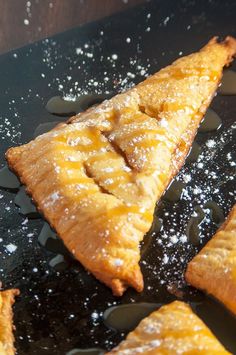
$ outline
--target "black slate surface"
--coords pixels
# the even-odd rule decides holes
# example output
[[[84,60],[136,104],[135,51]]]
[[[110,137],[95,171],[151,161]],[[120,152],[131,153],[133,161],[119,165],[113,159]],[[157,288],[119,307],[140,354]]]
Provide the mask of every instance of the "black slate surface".
[[[56,254],[39,245],[37,239],[44,222],[40,219],[27,220],[14,205],[15,193],[0,189],[0,278],[5,287],[19,287],[22,292],[15,305],[16,347],[19,354],[63,354],[75,348],[98,347],[109,350],[122,339],[125,335],[108,328],[103,322],[102,313],[113,304],[136,302],[166,303],[180,296],[192,303],[197,312],[229,350],[236,353],[236,320],[221,305],[200,293],[186,287],[183,281],[183,272],[188,261],[213,233],[218,226],[207,216],[201,226],[201,240],[197,248],[184,239],[187,224],[195,208],[209,200],[216,200],[226,216],[234,201],[233,167],[227,161],[228,154],[235,151],[235,136],[231,127],[236,117],[236,96],[217,96],[211,105],[223,120],[222,127],[216,132],[198,134],[197,141],[202,145],[204,169],[198,169],[196,163],[186,164],[179,176],[180,181],[186,174],[192,176],[186,187],[190,200],[184,195],[179,202],[173,203],[162,201],[156,211],[164,223],[161,232],[155,232],[155,226],[149,234],[148,246],[143,256],[142,268],[146,282],[144,291],[141,295],[129,289],[121,299],[114,298],[109,290],[90,275],[75,261],[70,260],[66,269],[59,272],[48,263]],[[66,118],[53,116],[45,110],[46,103],[53,95],[91,93],[115,93],[126,87],[142,80],[146,74],[150,74],[167,65],[180,55],[185,55],[197,50],[213,36],[236,35],[235,15],[236,1],[162,1],[149,2],[134,9],[64,33],[4,55],[0,56],[0,156],[2,167],[4,163],[4,153],[8,147],[29,141],[38,125],[43,122],[62,120]],[[212,138],[217,144],[213,151],[203,143]],[[18,248],[11,253],[5,247],[12,244]],[[207,169],[217,175],[213,178],[203,172]],[[203,192],[195,194],[197,186]],[[177,241],[172,238],[169,244],[169,238],[177,235]],[[176,286],[183,291],[176,294]]]

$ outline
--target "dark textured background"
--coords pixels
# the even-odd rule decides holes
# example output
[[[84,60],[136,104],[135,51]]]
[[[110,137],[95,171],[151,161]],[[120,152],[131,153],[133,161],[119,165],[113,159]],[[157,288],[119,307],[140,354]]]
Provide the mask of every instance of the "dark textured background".
[[[144,0],[57,0],[0,0],[0,53],[10,50],[52,35],[69,29],[91,21],[97,20],[114,13],[128,8],[146,1]],[[23,24],[25,19],[29,21],[28,25]]]

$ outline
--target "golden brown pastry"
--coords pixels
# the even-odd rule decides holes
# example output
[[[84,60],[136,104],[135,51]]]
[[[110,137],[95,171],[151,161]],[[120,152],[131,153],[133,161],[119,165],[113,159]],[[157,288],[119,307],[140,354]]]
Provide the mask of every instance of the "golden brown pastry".
[[[183,164],[197,130],[199,124],[220,82],[223,67],[229,64],[236,52],[236,40],[228,36],[225,41],[218,44],[215,37],[199,52],[180,59],[125,93],[119,95],[70,119],[67,123],[61,124],[51,131],[22,146],[9,149],[6,155],[10,168],[16,172],[41,211],[75,257],[97,278],[113,289],[113,294],[121,296],[128,286],[132,286],[138,291],[143,291],[143,277],[139,267],[140,253],[140,242],[151,227],[155,205],[167,187],[173,177]]]
[[[13,323],[13,319],[12,304],[13,306],[15,296],[19,294],[19,290],[15,289],[12,289],[4,291],[0,291],[0,355],[14,355],[15,353],[14,343],[13,328],[14,328]]]
[[[219,300],[230,310],[236,315],[236,206],[235,204],[225,222],[213,237],[193,259],[188,265],[185,276],[188,283],[195,287],[203,290],[212,295]]]
[[[154,312],[146,318],[142,320],[135,330],[128,334],[127,338],[123,341],[115,348],[107,354],[128,355],[144,354],[155,355],[184,355],[195,355],[199,354],[204,355],[222,355],[231,354],[225,350],[205,324],[195,315],[187,304],[179,301],[175,301],[170,304],[163,306],[158,310]]]

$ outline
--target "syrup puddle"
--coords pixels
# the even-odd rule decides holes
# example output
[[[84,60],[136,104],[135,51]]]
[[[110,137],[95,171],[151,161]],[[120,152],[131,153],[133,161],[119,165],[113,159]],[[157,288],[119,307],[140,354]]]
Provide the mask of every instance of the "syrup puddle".
[[[185,189],[186,184],[180,181],[174,180],[169,186],[167,189],[167,190],[163,196],[163,199],[170,202],[178,202],[181,198],[184,187]]]
[[[12,190],[16,190],[19,189],[20,185],[20,181],[18,179],[15,174],[10,171],[7,165],[0,170],[0,187],[6,189]]]
[[[59,272],[67,269],[73,260],[73,256],[70,253],[65,246],[63,242],[57,235],[47,222],[45,222],[41,231],[38,238],[38,243],[47,250],[55,254],[57,254],[49,261],[49,265],[57,271]]]
[[[149,231],[147,235],[146,234],[143,240],[140,244],[140,249],[141,257],[143,257],[147,251],[148,251],[150,246],[152,242],[152,236]]]
[[[40,215],[36,208],[31,199],[27,194],[24,186],[21,186],[18,192],[15,197],[14,204],[19,207],[19,213],[27,217],[32,219],[35,218],[40,218]]]
[[[67,116],[77,114],[87,109],[92,106],[100,103],[106,99],[108,99],[112,97],[112,95],[96,94],[86,94],[88,95],[83,95],[76,98],[72,100],[65,99],[59,96],[55,96],[49,99],[49,100],[46,105],[46,108],[49,113],[56,115],[63,116]]]
[[[57,255],[49,261],[49,265],[57,271],[60,272],[67,269],[69,265],[68,264],[67,260],[65,259],[64,255],[59,254]]]
[[[199,154],[200,156],[201,150],[201,146],[197,143],[194,141],[191,148],[190,147],[190,151],[186,159],[186,162],[189,163],[197,161]]]
[[[201,132],[210,132],[216,130],[220,128],[222,124],[222,120],[221,119],[216,112],[209,108],[206,113],[202,122],[201,123],[198,131]]]
[[[140,244],[141,248],[141,257],[144,257],[145,253],[148,251],[151,244],[153,240],[153,233],[157,234],[162,228],[163,226],[163,221],[155,215],[154,214],[154,218],[152,226],[148,233],[145,236],[143,240]]]
[[[48,122],[40,124],[37,126],[34,132],[33,138],[36,138],[38,136],[48,132],[49,131],[54,128],[60,123],[63,123],[60,121],[51,121],[53,122]]]
[[[213,222],[219,227],[225,220],[224,214],[223,211],[216,202],[212,201],[209,201],[205,203],[204,206],[205,209],[209,209],[211,210],[210,217]]]
[[[226,70],[223,75],[221,87],[220,85],[219,89],[219,93],[222,95],[236,95],[236,72],[231,70]]]
[[[154,218],[152,226],[149,232],[149,233],[156,232],[156,233],[160,231],[161,231],[162,227],[163,227],[163,223],[162,219],[157,216],[155,212],[154,214]]]
[[[56,254],[60,254],[65,255],[69,253],[64,245],[62,241],[51,228],[48,223],[45,222],[41,231],[39,235],[38,240],[39,244],[44,247],[49,251],[53,252]]]
[[[190,217],[186,230],[186,234],[188,238],[189,242],[191,242],[194,246],[198,246],[200,243],[200,226],[206,216],[204,209],[209,209],[210,211],[210,217],[211,221],[217,225],[218,228],[225,220],[224,214],[222,210],[215,201],[209,201],[204,204],[203,210],[200,206],[196,206],[194,209],[194,215]]]
[[[130,304],[125,304],[117,306],[111,307],[106,310],[105,311],[103,316],[105,325],[113,329],[120,331],[129,331],[134,329],[139,323],[142,319],[146,317],[152,312],[160,307],[160,304],[154,303],[132,303]]]
[[[199,228],[205,217],[205,213],[204,212],[200,206],[196,206],[194,209],[194,214],[195,215],[191,216],[186,228],[186,234],[190,243],[195,246],[198,246],[200,242],[200,228]]]

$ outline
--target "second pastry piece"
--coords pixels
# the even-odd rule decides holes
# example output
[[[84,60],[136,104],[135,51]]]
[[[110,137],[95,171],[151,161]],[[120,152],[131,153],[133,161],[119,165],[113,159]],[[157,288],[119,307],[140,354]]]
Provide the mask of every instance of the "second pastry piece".
[[[140,323],[134,331],[128,334],[127,338],[109,353],[109,355],[134,355],[138,354],[161,355],[191,355],[195,354],[208,355],[230,355],[218,341],[204,323],[194,314],[189,306],[182,302],[176,301],[162,307],[140,322]]]
[[[116,96],[100,105],[72,118],[67,124],[62,124],[52,131],[41,136],[27,144],[8,150],[7,159],[10,167],[17,173],[45,217],[77,259],[102,282],[111,287],[115,295],[122,295],[128,286],[133,286],[138,292],[143,290],[143,277],[139,266],[140,254],[140,242],[151,227],[155,205],[167,187],[171,179],[182,166],[200,122],[216,90],[222,75],[223,67],[230,63],[236,51],[236,41],[232,38],[228,38],[223,42],[218,44],[216,39],[211,40],[201,51],[180,59],[149,78],[128,92]]]
[[[213,237],[193,259],[188,265],[185,277],[187,281],[193,286],[202,290],[203,290],[212,295],[224,304],[230,310],[236,315],[236,206],[235,204],[226,221]]]

